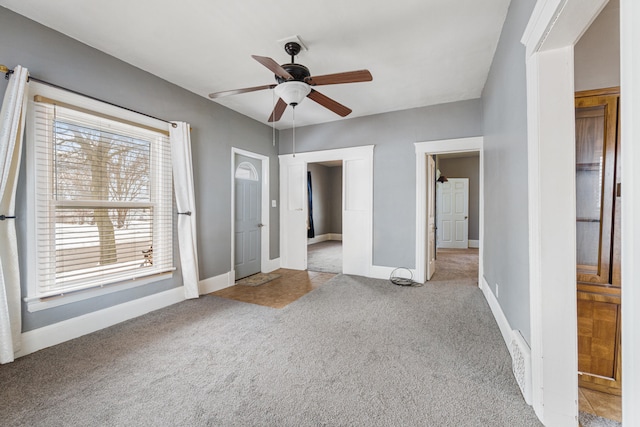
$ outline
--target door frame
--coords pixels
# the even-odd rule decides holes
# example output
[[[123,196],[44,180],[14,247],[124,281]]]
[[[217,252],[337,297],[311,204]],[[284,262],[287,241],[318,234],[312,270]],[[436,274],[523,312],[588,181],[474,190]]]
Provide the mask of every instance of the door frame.
[[[430,280],[435,272],[435,266],[437,246],[437,202],[435,207],[434,204],[426,206],[426,242],[427,249],[425,254],[426,258],[425,267],[425,281]],[[426,178],[427,200],[437,200],[437,184],[436,180],[437,170],[437,165],[435,156],[426,156]]]
[[[300,177],[304,180],[302,184],[306,195],[307,181],[307,164],[331,161],[343,161],[342,195],[343,201],[342,213],[343,219],[343,273],[348,274],[355,274],[370,277],[372,273],[373,249],[373,155],[374,145],[353,147],[292,154],[280,155],[280,258],[282,267],[301,270],[307,269],[305,249],[304,265],[300,265],[295,261],[295,256],[289,252],[294,251],[289,242],[290,236],[296,234],[290,231],[293,225],[286,221],[287,215],[286,209],[289,203],[288,167],[293,164],[299,163],[304,165],[304,170]],[[353,173],[359,173],[367,194],[356,204],[364,204],[364,210],[357,209],[362,220],[359,225],[362,232],[357,239],[349,238],[353,231],[349,229],[349,222],[345,217],[347,211],[352,215],[357,211],[349,208],[349,195],[354,192],[350,186],[349,177]],[[296,241],[294,246],[298,247],[307,246],[307,232],[299,234],[304,241]],[[300,210],[305,217],[308,215],[308,205],[306,196]],[[358,258],[364,260],[357,265],[352,265],[348,263],[349,258]],[[347,251],[363,255],[350,257]],[[359,168],[354,165],[363,161],[364,168]]]
[[[575,133],[573,47],[604,7],[608,0],[538,0],[521,41],[526,47],[528,129],[529,219],[529,263],[533,408],[540,419],[547,426],[577,425],[577,357],[575,201]],[[621,0],[621,61],[622,161],[625,198],[622,209],[622,276],[625,283],[632,284],[640,274],[640,268],[634,261],[640,253],[640,229],[632,221],[640,215],[640,187],[633,184],[640,182],[640,169],[632,167],[640,160],[640,151],[636,140],[640,132],[640,124],[632,118],[640,112],[640,89],[636,77],[640,72],[640,60],[632,54],[640,49],[640,30],[636,24],[640,19],[640,6],[636,0]],[[640,407],[633,403],[640,401],[640,369],[632,364],[640,358],[640,312],[640,292],[637,287],[623,286],[622,310],[623,418],[625,425],[640,425]]]
[[[428,258],[427,213],[427,156],[447,153],[470,152],[479,152],[479,255],[478,284],[482,283],[483,269],[484,212],[484,156],[483,151],[484,137],[475,137],[419,142],[415,143],[416,161],[416,264],[415,280],[422,283],[426,282],[426,274]],[[435,201],[435,193],[433,196]]]
[[[231,283],[235,283],[235,181],[235,174],[238,164],[236,164],[236,154],[262,161],[261,162],[261,184],[260,188],[261,194],[261,223],[265,225],[261,229],[261,272],[268,272],[275,269],[269,267],[270,254],[269,251],[270,243],[269,200],[269,157],[238,148],[231,147],[231,236],[231,265],[230,267]]]

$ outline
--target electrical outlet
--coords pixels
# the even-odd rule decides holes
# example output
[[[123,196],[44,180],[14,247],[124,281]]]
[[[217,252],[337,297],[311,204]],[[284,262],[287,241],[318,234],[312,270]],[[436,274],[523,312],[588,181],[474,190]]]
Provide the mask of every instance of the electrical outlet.
[[[496,282],[495,289],[495,294],[496,298],[499,298],[499,286]]]
[[[277,207],[276,200],[272,200],[272,208],[273,208]]]

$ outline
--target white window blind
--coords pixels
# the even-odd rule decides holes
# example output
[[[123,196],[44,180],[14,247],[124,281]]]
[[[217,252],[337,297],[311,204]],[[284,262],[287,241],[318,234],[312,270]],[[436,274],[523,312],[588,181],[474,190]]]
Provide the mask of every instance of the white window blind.
[[[34,137],[37,281],[36,297],[45,297],[120,282],[173,270],[172,237],[172,181],[169,137],[161,132],[152,130],[145,126],[137,126],[129,120],[121,120],[64,104],[56,105],[54,101],[45,98],[43,102],[32,102]]]

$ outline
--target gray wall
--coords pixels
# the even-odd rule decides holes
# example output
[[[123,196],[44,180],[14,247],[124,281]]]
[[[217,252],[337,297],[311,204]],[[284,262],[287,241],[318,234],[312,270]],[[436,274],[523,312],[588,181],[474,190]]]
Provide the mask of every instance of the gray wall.
[[[311,172],[312,180],[313,217],[315,236],[331,233],[341,233],[341,224],[342,210],[341,195],[342,191],[341,184],[341,167],[330,167],[316,163],[308,164],[308,171]],[[336,169],[340,174],[339,187],[336,188]],[[340,219],[336,223],[336,218]]]
[[[578,91],[620,86],[620,14],[619,0],[611,0],[577,43],[574,50],[575,84],[575,90]]]
[[[235,146],[270,157],[271,199],[279,200],[277,147],[272,147],[272,131],[270,127],[240,115],[204,98],[187,91],[1,7],[0,8],[0,61],[10,67],[20,64],[28,68],[32,76],[98,98],[161,118],[188,122],[194,127],[191,132],[198,227],[198,241],[200,278],[205,279],[228,272],[231,268],[231,198],[231,147]],[[179,270],[172,279],[34,313],[23,312],[23,330],[26,331],[179,286],[182,282]],[[271,259],[279,256],[278,208],[271,208]],[[23,216],[16,221],[20,254],[24,257],[26,241],[26,224]],[[22,171],[19,181],[17,204],[17,215],[26,210],[25,193],[25,177]],[[26,286],[26,271],[21,265],[23,293]],[[4,93],[7,82],[0,78],[0,93]]]
[[[464,101],[351,119],[300,128],[296,129],[296,144],[298,152],[306,152],[366,145],[374,145],[373,244],[373,265],[415,268],[415,218],[416,167],[415,142],[478,136],[482,135],[482,103],[480,99]],[[280,154],[291,153],[292,141],[292,130],[280,131]]]
[[[527,112],[525,50],[520,41],[536,1],[532,0],[519,0],[511,2],[482,98],[484,114],[484,191],[485,195],[484,254],[484,277],[495,294],[495,283],[499,284],[499,303],[511,326],[521,331],[525,340],[530,341],[529,299],[528,220]]]
[[[471,240],[479,240],[479,156],[471,157],[443,158],[437,155],[437,167],[446,178],[469,178],[469,208],[468,237]]]

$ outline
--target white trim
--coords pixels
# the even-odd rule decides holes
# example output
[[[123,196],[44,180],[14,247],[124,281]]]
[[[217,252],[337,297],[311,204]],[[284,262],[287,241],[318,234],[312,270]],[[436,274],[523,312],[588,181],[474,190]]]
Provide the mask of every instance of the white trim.
[[[15,357],[21,357],[51,346],[59,344],[140,316],[159,309],[184,301],[184,288],[180,286],[169,290],[144,297],[111,307],[83,315],[23,333],[22,338],[22,347]]]
[[[263,263],[262,267],[261,272],[265,273],[269,273],[278,269],[282,267],[281,266],[280,258],[275,258],[277,259],[269,260],[265,263]]]
[[[370,277],[372,278],[388,280],[390,279],[391,275],[396,268],[405,268],[403,267],[395,267],[379,266],[373,265],[370,270]],[[414,281],[416,276],[416,270],[414,269],[407,268],[412,274]]]
[[[522,337],[520,331],[513,330],[500,305],[496,297],[492,291],[484,276],[480,282],[480,287],[494,317],[498,326],[504,342],[510,354],[512,362],[512,368],[515,368],[517,358],[514,355],[514,340],[518,342],[522,359],[520,363],[524,366],[520,366],[525,374],[521,391],[527,403],[531,405],[531,389],[530,378],[531,366],[530,348],[526,342]]]
[[[135,271],[125,272],[112,271],[105,276],[106,280],[88,279],[92,284],[75,281],[76,289],[69,286],[64,290],[58,285],[51,292],[40,289],[47,280],[54,281],[53,276],[40,280],[40,269],[38,263],[40,245],[52,246],[54,241],[36,243],[42,235],[38,222],[38,210],[40,203],[37,198],[36,187],[40,186],[36,161],[39,142],[36,137],[36,110],[38,103],[33,100],[36,95],[113,117],[115,121],[111,122],[115,129],[128,129],[138,126],[137,131],[155,138],[166,132],[168,140],[169,123],[66,90],[32,81],[28,86],[28,99],[26,137],[26,185],[27,189],[26,236],[26,281],[27,285],[25,301],[29,312],[42,310],[118,291],[169,278],[165,273],[175,269],[172,258],[162,267],[162,256],[158,257],[161,261],[146,271],[144,276],[135,277]],[[158,192],[160,187],[164,188],[165,178],[155,177],[155,202],[133,203],[123,203],[98,202],[98,206],[113,207],[119,206],[154,207],[159,210],[160,215],[172,215],[172,196],[164,191]],[[155,248],[172,247],[164,242],[173,240],[171,227],[160,226],[153,220],[154,240]],[[93,115],[70,108],[68,110],[73,117],[93,117]],[[170,161],[158,167],[158,171],[168,168],[169,172],[167,179],[171,185]],[[53,201],[45,203],[47,210],[53,206]],[[78,203],[72,202],[67,204],[74,207]],[[121,119],[131,124],[117,121]],[[166,149],[170,149],[167,142]],[[166,160],[164,155],[159,156]]]
[[[528,130],[529,218],[529,270],[533,407],[538,417],[547,426],[577,425],[577,323],[575,289],[575,163],[573,46],[606,4],[607,0],[538,0],[522,39],[526,47]]]
[[[468,243],[468,248],[478,248],[480,247],[479,242],[480,244],[479,240],[469,240]]]
[[[227,288],[234,285],[234,276],[233,272],[228,272],[220,275],[205,279],[199,282],[199,294],[202,295],[214,292],[223,289]]]
[[[30,298],[23,298],[27,305],[28,312],[35,312],[63,305],[106,295],[111,293],[146,285],[148,284],[173,278],[173,271],[157,275],[131,280],[102,287],[96,287],[63,294],[59,296],[46,298],[40,298],[36,297]]]
[[[235,271],[235,190],[236,154],[251,158],[261,160],[261,223],[264,224],[261,230],[261,271],[265,272],[265,267],[273,264],[270,259],[270,212],[269,169],[269,158],[270,157],[234,147],[231,148],[231,271]]]
[[[348,181],[343,177],[347,173],[349,161],[360,160],[366,162],[367,175],[366,180],[366,209],[359,212],[362,216],[361,228],[363,232],[357,239],[345,240],[345,250],[348,245],[364,256],[359,259],[365,261],[360,265],[351,265],[347,262],[343,262],[343,271],[347,274],[356,274],[371,278],[370,271],[372,267],[373,254],[373,157],[374,145],[365,145],[346,148],[283,155],[279,155],[280,163],[280,222],[280,252],[282,264],[285,268],[306,269],[307,260],[305,255],[303,266],[296,263],[300,257],[295,255],[289,243],[290,236],[295,234],[289,229],[293,226],[286,220],[288,199],[287,168],[292,164],[300,164],[304,166],[305,193],[306,195],[306,178],[307,164],[340,160],[344,162],[342,188],[343,202],[343,235],[349,235],[345,231],[346,194],[345,187]],[[306,247],[306,232],[300,236],[304,241],[298,241],[298,237],[295,238],[295,247]],[[300,211],[306,218],[308,207],[305,202]],[[343,251],[343,259],[347,261],[347,256]]]
[[[507,319],[497,299],[491,290],[484,276],[480,279],[480,287],[490,308],[498,326],[506,346],[510,349],[510,344],[512,336],[512,328]]]
[[[433,141],[419,142],[415,143],[416,161],[416,255],[415,281],[426,282],[426,266],[427,260],[426,247],[427,231],[426,227],[427,217],[427,183],[426,178],[427,170],[426,155],[459,152],[479,152],[479,238],[478,242],[479,254],[478,284],[483,276],[483,249],[482,245],[484,233],[484,162],[483,145],[484,137],[475,137]]]
[[[309,245],[326,241],[332,241],[330,240],[341,241],[342,239],[342,234],[332,233],[325,233],[327,234],[318,235],[313,238],[308,238],[307,241],[307,245]]]
[[[640,288],[637,284],[640,276],[640,266],[637,261],[640,257],[640,225],[637,220],[640,216],[640,170],[637,166],[640,162],[640,123],[637,119],[640,115],[640,55],[637,54],[640,49],[640,3],[636,0],[621,0],[621,106],[622,166],[624,201],[622,205],[622,280],[624,284],[622,288],[622,361],[623,366],[622,397],[623,424],[630,426],[640,425],[640,366],[640,309]]]

